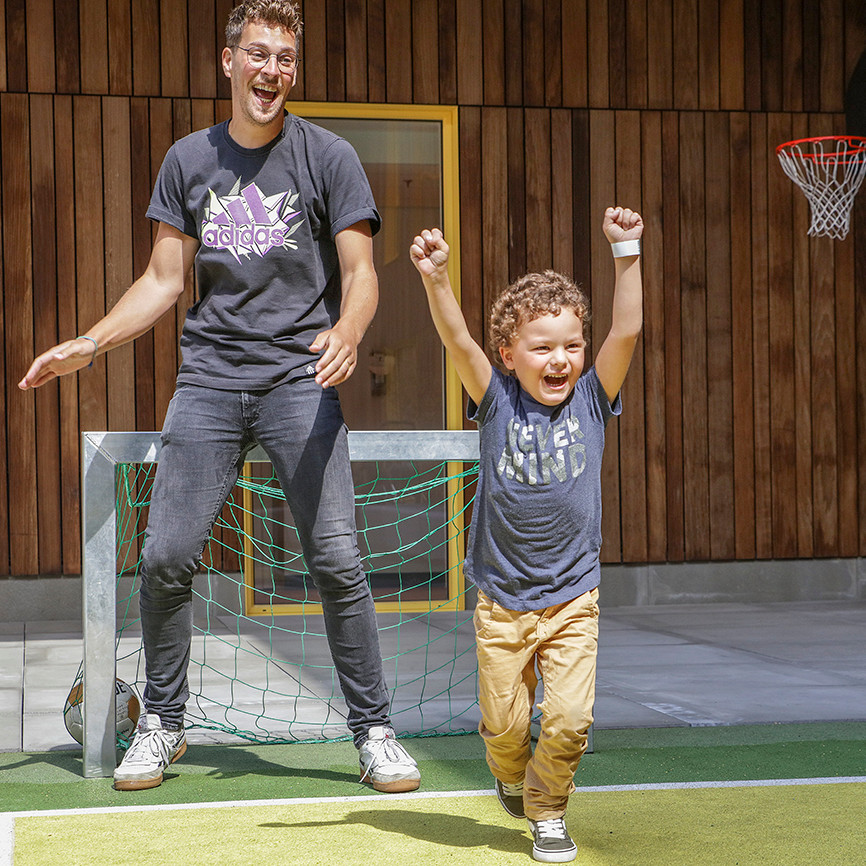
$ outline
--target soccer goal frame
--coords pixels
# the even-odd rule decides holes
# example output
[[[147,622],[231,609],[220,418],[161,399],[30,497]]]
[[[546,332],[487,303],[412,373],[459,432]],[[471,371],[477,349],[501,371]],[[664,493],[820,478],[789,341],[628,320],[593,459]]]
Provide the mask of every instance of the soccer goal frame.
[[[82,572],[83,679],[84,685],[83,750],[83,776],[90,778],[111,776],[116,766],[116,744],[114,687],[116,672],[117,517],[116,511],[117,466],[128,463],[158,463],[161,436],[156,432],[82,432],[81,437]],[[434,431],[349,431],[349,458],[354,462],[389,460],[433,461],[443,463],[471,463],[479,460],[478,432],[471,430],[438,430]],[[268,459],[262,448],[255,447],[248,456],[249,461],[266,463]]]

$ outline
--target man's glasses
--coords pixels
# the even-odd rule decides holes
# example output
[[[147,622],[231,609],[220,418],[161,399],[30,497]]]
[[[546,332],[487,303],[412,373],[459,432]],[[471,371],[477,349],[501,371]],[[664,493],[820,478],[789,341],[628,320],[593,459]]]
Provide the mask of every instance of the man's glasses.
[[[293,53],[288,52],[279,54],[270,53],[259,47],[245,48],[241,46],[237,46],[238,50],[246,51],[248,62],[253,68],[260,69],[266,66],[271,56],[276,57],[278,66],[283,73],[290,73],[295,71],[300,61],[299,56]]]

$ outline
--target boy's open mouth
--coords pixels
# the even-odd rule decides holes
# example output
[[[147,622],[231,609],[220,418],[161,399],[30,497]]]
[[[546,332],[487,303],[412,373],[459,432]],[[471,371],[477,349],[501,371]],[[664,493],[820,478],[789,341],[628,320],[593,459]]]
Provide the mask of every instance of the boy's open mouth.
[[[560,387],[566,383],[568,378],[566,374],[549,374],[544,377],[545,384],[553,388]]]

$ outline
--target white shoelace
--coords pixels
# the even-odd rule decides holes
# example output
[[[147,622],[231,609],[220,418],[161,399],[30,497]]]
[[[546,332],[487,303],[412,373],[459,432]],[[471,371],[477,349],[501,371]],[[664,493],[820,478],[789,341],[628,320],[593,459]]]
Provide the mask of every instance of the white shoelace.
[[[567,830],[563,819],[560,818],[556,819],[551,819],[535,822],[539,837],[565,839],[567,838]]]
[[[364,781],[370,773],[374,771],[381,763],[403,764],[413,767],[417,766],[416,762],[402,746],[394,738],[387,738],[375,741],[370,747],[371,759],[360,781]]]
[[[128,750],[124,760],[128,759],[129,763],[150,762],[150,758],[155,758],[165,765],[169,765],[171,747],[169,741],[170,734],[160,728],[155,730],[139,731],[134,738]]]
[[[518,797],[523,795],[523,783],[510,783],[500,782],[502,793],[506,796],[511,796]]]

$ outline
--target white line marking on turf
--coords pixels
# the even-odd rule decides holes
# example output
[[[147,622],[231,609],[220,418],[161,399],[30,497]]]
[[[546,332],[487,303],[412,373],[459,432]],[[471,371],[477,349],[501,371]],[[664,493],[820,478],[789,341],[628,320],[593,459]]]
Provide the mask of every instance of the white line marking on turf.
[[[0,866],[12,866],[13,862],[14,846],[14,826],[15,818],[11,815],[0,814]]]
[[[824,777],[792,779],[741,780],[731,781],[699,782],[665,783],[651,783],[630,785],[585,787],[577,788],[575,793],[586,793],[628,791],[678,790],[714,788],[769,787],[778,786],[820,786],[837,784],[866,783],[866,776],[854,776],[850,777]]]
[[[217,809],[274,806],[292,806],[308,804],[330,804],[372,802],[388,803],[392,801],[495,796],[495,790],[481,790],[425,792],[415,792],[403,794],[377,794],[337,797],[269,799],[186,803],[176,804],[104,807],[0,813],[0,817],[15,818],[53,816],[72,816],[134,812],[167,811],[181,811],[195,809]],[[866,783],[866,776],[822,777],[814,778],[662,783],[578,787],[574,794],[616,792],[778,786],[817,786],[856,783]]]

